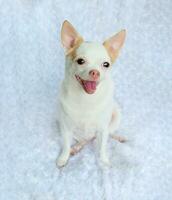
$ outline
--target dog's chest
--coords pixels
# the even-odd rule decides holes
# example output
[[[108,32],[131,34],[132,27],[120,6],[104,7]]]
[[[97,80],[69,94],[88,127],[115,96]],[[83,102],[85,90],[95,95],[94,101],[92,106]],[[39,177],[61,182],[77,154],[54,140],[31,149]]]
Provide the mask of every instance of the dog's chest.
[[[90,138],[95,136],[96,131],[100,128],[101,124],[100,122],[102,117],[102,115],[96,110],[93,109],[89,111],[87,110],[83,110],[85,111],[78,110],[78,112],[70,113],[70,118],[73,125],[73,130],[75,137],[79,138],[80,139],[90,139]]]
[[[85,139],[89,139],[95,136],[96,132],[103,129],[105,125],[107,125],[109,121],[110,116],[112,112],[112,100],[111,91],[108,91],[110,87],[106,91],[100,92],[102,91],[97,91],[97,93],[93,96],[82,94],[80,90],[78,92],[73,89],[65,89],[63,86],[60,101],[61,109],[63,114],[61,119],[65,120],[68,125],[73,133],[74,134],[74,138],[80,140]],[[67,88],[71,85],[66,85]]]
[[[74,138],[79,141],[86,140],[88,140],[94,137],[96,133],[96,126],[95,124],[91,124],[81,123],[79,122],[74,128],[73,130]]]
[[[85,106],[85,107],[81,105],[77,107],[72,104],[68,104],[64,106],[63,107],[63,108],[65,112],[67,122],[70,126],[73,133],[75,139],[81,141],[81,140],[90,139],[96,135],[97,130],[101,129],[101,128],[105,122],[105,120],[103,120],[104,116],[102,110],[97,107],[95,109],[94,107],[90,108],[91,107]]]
[[[70,112],[68,112],[68,123],[71,124],[71,128],[75,139],[80,141],[85,139],[88,140],[92,138],[96,135],[96,132],[101,130],[108,122],[106,121],[109,121],[107,116],[109,112],[107,112],[97,109],[91,108],[93,109],[88,109],[88,107],[84,109],[78,109],[70,110]]]

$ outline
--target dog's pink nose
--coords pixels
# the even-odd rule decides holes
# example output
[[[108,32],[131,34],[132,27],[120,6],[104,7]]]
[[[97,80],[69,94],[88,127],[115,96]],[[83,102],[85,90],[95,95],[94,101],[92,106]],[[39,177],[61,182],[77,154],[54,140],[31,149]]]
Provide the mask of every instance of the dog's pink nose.
[[[89,74],[93,80],[97,80],[100,76],[100,72],[99,71],[94,69],[95,70],[91,70],[89,73]]]

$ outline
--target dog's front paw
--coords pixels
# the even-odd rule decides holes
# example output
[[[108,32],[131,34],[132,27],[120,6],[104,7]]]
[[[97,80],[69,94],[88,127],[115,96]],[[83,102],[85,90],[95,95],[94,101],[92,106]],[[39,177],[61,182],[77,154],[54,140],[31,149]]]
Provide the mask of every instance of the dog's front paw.
[[[101,159],[100,157],[100,162],[101,166],[106,167],[111,167],[111,163],[108,157],[102,157]]]
[[[69,159],[64,158],[66,157],[60,156],[57,160],[56,164],[58,168],[64,167],[66,164],[68,160]]]

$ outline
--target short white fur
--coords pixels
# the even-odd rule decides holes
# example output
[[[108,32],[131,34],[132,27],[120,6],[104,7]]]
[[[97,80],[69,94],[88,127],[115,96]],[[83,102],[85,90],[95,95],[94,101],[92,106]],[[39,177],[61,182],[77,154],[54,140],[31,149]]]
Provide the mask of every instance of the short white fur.
[[[97,137],[100,158],[100,162],[106,165],[110,164],[107,148],[107,143],[109,135],[113,135],[118,128],[120,121],[120,108],[114,100],[113,91],[114,93],[114,84],[111,77],[112,61],[111,55],[121,48],[124,41],[125,37],[120,37],[118,32],[119,41],[114,35],[114,40],[117,44],[117,46],[110,37],[111,47],[106,48],[105,43],[107,44],[108,40],[105,41],[104,45],[102,44],[90,42],[83,42],[74,50],[76,55],[74,59],[70,54],[66,56],[65,76],[61,86],[60,96],[59,101],[60,105],[59,112],[59,121],[63,144],[62,151],[57,161],[58,168],[64,166],[67,162],[70,156],[71,147],[73,139],[79,142],[92,139],[93,137]],[[62,28],[62,42],[67,51],[67,52],[77,44],[75,42],[80,36],[68,21],[65,21]],[[97,70],[100,74],[96,90],[92,95],[85,92],[81,84],[76,80],[76,74],[84,80],[90,80],[89,72],[92,70]],[[76,62],[78,58],[83,58],[86,62],[82,65],[80,65]],[[110,63],[110,68],[105,68],[102,62],[106,62]],[[115,48],[119,45],[118,49]],[[115,49],[112,49],[114,45]]]

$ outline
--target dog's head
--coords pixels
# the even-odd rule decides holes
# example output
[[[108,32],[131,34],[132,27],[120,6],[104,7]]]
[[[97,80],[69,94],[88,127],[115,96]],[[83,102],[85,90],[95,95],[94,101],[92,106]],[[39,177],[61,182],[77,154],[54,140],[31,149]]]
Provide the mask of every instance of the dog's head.
[[[69,67],[68,72],[77,83],[86,93],[91,94],[95,93],[97,87],[109,76],[111,67],[113,63],[117,57],[120,50],[124,42],[126,33],[125,34],[125,30],[123,30],[103,42],[102,44],[90,42],[84,42],[83,38],[81,37],[75,29],[68,21],[64,21],[61,32],[61,37],[62,43],[66,50],[66,56],[69,63]]]

